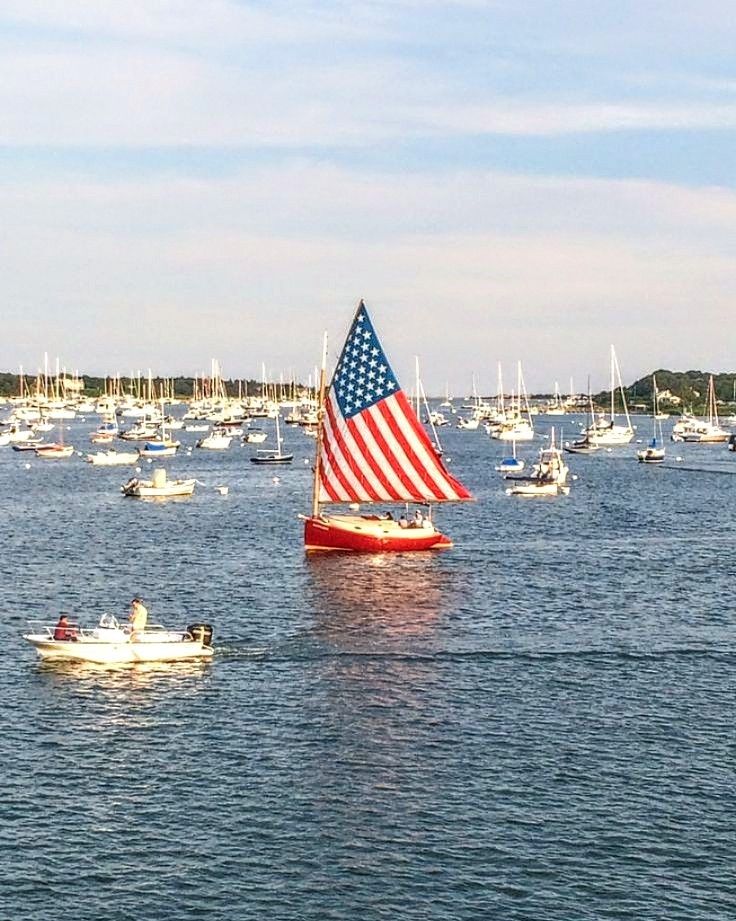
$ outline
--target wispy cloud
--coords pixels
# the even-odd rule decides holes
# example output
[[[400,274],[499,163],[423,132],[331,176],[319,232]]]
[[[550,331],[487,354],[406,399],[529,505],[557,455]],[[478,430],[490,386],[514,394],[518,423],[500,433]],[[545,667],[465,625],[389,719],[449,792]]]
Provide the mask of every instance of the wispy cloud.
[[[127,368],[129,361],[171,370],[197,370],[214,353],[234,373],[255,373],[263,356],[277,367],[309,371],[320,327],[327,325],[337,339],[351,305],[361,295],[370,300],[385,323],[400,315],[402,324],[388,333],[400,361],[419,351],[427,362],[429,383],[438,387],[446,375],[460,388],[468,365],[489,373],[497,358],[524,357],[533,386],[548,387],[547,377],[600,371],[607,342],[615,339],[629,373],[646,371],[651,364],[728,363],[727,344],[714,342],[712,328],[729,314],[736,292],[730,243],[736,234],[736,194],[724,189],[687,190],[656,183],[531,178],[487,173],[462,173],[439,183],[435,176],[368,175],[304,164],[214,181],[172,179],[116,183],[77,182],[0,186],[0,203],[13,231],[4,241],[5,268],[0,289],[9,313],[0,364],[16,362],[18,343],[24,343],[26,365],[45,349],[71,355],[84,366]],[[54,325],[39,318],[53,307],[59,320]],[[140,318],[146,315],[146,336],[140,337]],[[666,316],[667,338],[660,334]]]

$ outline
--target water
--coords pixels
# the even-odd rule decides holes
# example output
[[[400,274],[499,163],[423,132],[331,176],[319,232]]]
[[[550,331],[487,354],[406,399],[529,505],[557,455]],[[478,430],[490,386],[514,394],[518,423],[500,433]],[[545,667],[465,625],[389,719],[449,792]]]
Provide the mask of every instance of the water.
[[[127,469],[95,469],[76,461],[53,463],[0,449],[2,644],[7,653],[0,680],[4,711],[0,748],[5,781],[0,828],[0,916],[14,921],[160,919],[522,919],[730,919],[736,907],[733,701],[736,684],[732,596],[736,458],[722,447],[671,445],[667,466],[726,470],[729,475],[643,467],[632,460],[634,447],[569,460],[575,480],[569,497],[538,501],[507,497],[493,467],[504,449],[480,433],[442,430],[452,469],[471,487],[478,501],[441,510],[441,523],[458,541],[452,552],[412,556],[304,558],[298,513],[307,511],[313,442],[289,430],[296,463],[277,472],[247,464],[248,448],[179,456],[166,466],[204,482],[191,500],[148,504],[119,496]],[[110,611],[123,615],[134,593],[147,599],[153,620],[176,625],[204,619],[215,624],[218,652],[212,662],[116,669],[42,666],[19,637],[27,619]],[[83,448],[89,425],[74,422],[66,436]],[[217,483],[231,486],[226,498],[215,493]]]

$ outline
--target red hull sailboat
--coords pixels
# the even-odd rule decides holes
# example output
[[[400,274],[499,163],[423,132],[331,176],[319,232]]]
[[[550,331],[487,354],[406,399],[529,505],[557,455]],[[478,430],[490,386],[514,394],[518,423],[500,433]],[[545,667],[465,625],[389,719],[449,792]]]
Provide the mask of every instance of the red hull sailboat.
[[[304,538],[306,551],[346,550],[359,552],[418,551],[451,548],[452,540],[435,528],[430,515],[421,511],[438,502],[471,500],[469,491],[447,471],[396,378],[379,342],[365,306],[361,300],[327,392],[324,349],[320,391],[319,425],[314,480],[312,516],[305,518]],[[421,505],[410,520],[403,514],[397,521],[392,514],[359,514],[355,505],[410,503]],[[353,514],[336,514],[322,510],[326,504],[348,504]]]

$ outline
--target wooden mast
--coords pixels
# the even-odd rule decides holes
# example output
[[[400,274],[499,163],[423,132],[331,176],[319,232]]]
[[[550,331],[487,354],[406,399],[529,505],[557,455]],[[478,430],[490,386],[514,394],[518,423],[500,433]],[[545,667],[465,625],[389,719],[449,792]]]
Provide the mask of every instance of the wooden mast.
[[[323,426],[326,379],[327,346],[328,338],[326,332],[323,338],[323,350],[319,384],[318,405],[317,415],[318,421],[315,455],[312,510],[312,517],[317,518],[319,513],[320,474],[321,458],[321,445]]]

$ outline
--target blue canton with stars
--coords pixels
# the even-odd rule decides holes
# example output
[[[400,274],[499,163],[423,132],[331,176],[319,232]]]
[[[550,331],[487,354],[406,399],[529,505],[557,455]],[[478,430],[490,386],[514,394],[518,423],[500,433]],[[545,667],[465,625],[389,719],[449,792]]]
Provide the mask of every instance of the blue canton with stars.
[[[332,383],[343,417],[349,418],[369,408],[381,400],[400,390],[398,382],[391,369],[379,342],[362,300],[334,373]]]

